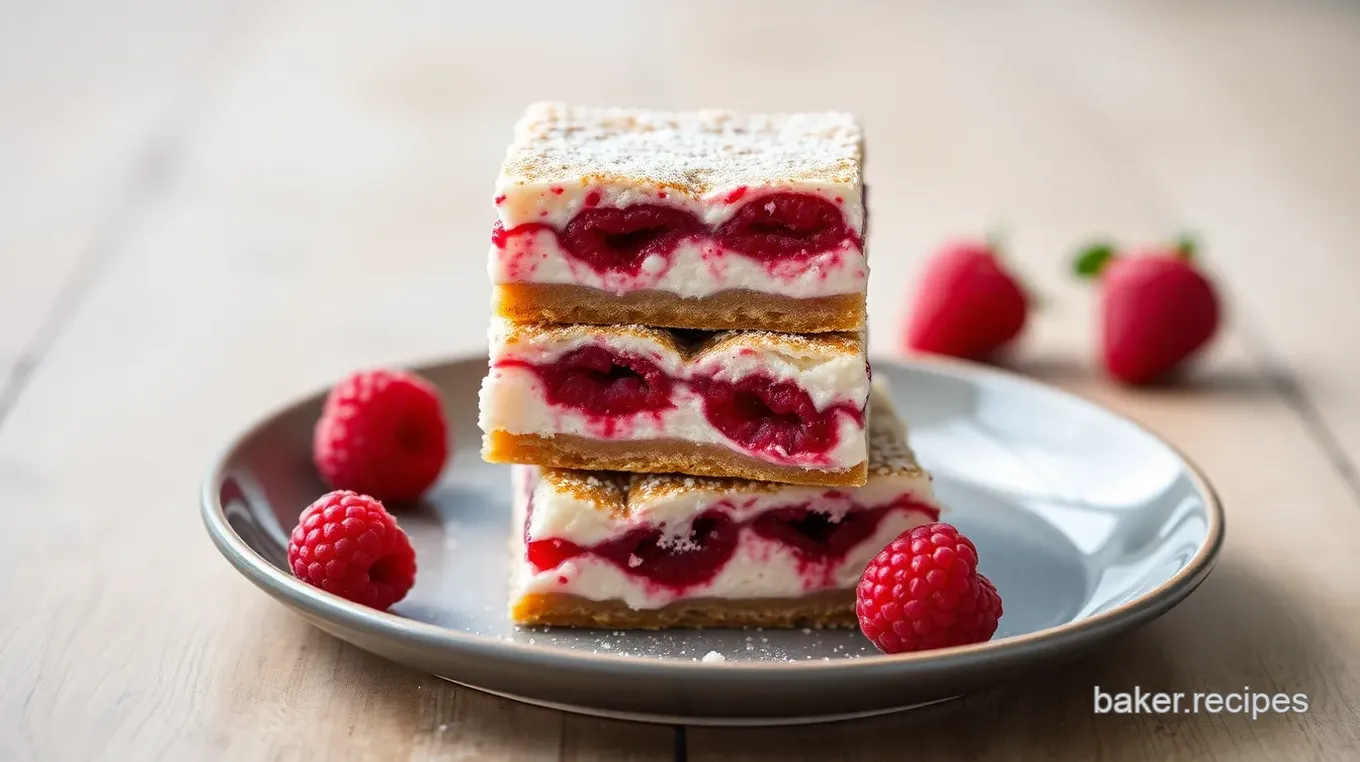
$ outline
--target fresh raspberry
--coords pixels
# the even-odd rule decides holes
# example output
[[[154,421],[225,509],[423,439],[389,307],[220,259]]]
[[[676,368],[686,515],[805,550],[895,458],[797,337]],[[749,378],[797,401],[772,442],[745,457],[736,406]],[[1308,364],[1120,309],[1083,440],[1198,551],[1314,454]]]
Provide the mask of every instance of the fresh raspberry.
[[[416,572],[415,552],[407,536],[380,502],[371,497],[350,491],[334,491],[321,497],[303,511],[291,536],[288,549],[288,561],[294,575],[305,582],[351,601],[384,611],[405,596],[414,583]]]
[[[342,380],[329,394],[314,433],[313,452],[316,467],[334,489],[348,489],[391,501],[415,500],[436,481],[443,468],[448,453],[447,428],[438,391],[429,382],[411,374],[389,369],[357,372]]]
[[[977,571],[977,554],[973,543],[948,524],[939,522],[908,529],[881,551],[868,563],[857,588],[856,612],[862,632],[883,652],[896,653],[950,647],[986,641],[994,634],[1003,611],[1001,600],[993,584]]]
[[[1100,279],[1101,353],[1106,370],[1114,379],[1133,386],[1159,381],[1171,375],[1199,354],[1217,333],[1221,319],[1221,302],[1212,281],[1194,265],[1195,242],[1185,237],[1174,246],[1123,254],[1107,243],[1088,247],[1078,258],[1075,269],[1080,276]]]
[[[932,256],[921,275],[915,295],[910,302],[904,344],[910,350],[984,361],[1016,341],[1024,329],[1028,316],[1028,298],[1023,288],[997,255],[995,246],[987,243],[962,241],[948,244]]]

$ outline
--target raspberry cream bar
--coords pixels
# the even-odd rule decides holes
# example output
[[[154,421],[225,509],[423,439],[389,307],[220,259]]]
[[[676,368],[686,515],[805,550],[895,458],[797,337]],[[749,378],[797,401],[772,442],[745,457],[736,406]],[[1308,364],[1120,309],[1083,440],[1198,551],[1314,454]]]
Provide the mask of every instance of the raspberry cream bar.
[[[867,463],[865,415],[871,385],[862,334],[819,334],[807,336],[750,331],[690,334],[645,327],[523,324],[494,319],[490,335],[490,369],[480,392],[480,426],[484,433],[483,458],[490,462],[652,473],[679,473],[831,486],[859,486],[865,483]]]
[[[496,314],[515,321],[600,324],[629,323],[700,330],[761,329],[800,333],[859,331],[864,325],[868,269],[864,246],[866,214],[862,181],[863,143],[860,125],[845,113],[741,114],[715,110],[679,113],[583,107],[541,102],[530,107],[518,122],[497,181],[490,264]]]
[[[854,588],[867,560],[903,531],[938,519],[940,512],[928,474],[917,466],[902,429],[891,410],[876,397],[872,420],[869,481],[857,489],[831,489],[737,480],[515,467],[515,535],[512,542],[511,619],[522,624],[623,628],[754,626],[854,626]]]

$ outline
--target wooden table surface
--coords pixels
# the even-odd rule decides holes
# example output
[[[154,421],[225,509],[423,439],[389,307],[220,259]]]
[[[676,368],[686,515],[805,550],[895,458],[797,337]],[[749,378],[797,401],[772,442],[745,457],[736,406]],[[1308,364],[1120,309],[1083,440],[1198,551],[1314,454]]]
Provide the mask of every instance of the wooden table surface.
[[[0,3],[0,577],[0,760],[283,759],[883,759],[1356,759],[1360,748],[1360,136],[1360,6],[1343,2],[957,3],[706,2],[512,3],[57,0]],[[237,576],[210,546],[194,498],[206,464],[228,437],[266,409],[356,368],[481,350],[488,293],[484,269],[491,183],[512,122],[525,103],[542,98],[655,107],[843,108],[860,114],[869,133],[874,216],[871,321],[876,353],[894,352],[904,294],[928,250],[948,236],[1002,227],[1014,262],[1044,299],[1013,365],[1117,409],[1162,433],[1204,467],[1226,503],[1229,536],[1218,568],[1194,596],[1162,619],[1068,667],[923,711],[865,721],[782,729],[675,728],[590,719],[495,699],[380,660],[316,631]],[[1118,390],[1092,369],[1091,295],[1065,273],[1069,252],[1094,233],[1152,242],[1191,228],[1229,300],[1229,325],[1189,383],[1173,390]],[[1093,715],[1094,685],[1113,690],[1306,692],[1307,714]]]

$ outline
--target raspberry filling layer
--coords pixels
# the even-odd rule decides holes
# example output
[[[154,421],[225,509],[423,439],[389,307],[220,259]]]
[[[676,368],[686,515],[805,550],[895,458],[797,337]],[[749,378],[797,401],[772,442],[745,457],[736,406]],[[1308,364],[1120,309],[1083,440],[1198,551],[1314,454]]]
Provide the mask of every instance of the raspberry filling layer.
[[[650,360],[594,345],[573,350],[552,363],[538,364],[512,359],[497,361],[497,367],[523,367],[536,374],[543,383],[545,400],[551,405],[581,412],[601,420],[605,436],[614,436],[617,425],[638,414],[655,413],[674,407],[672,389],[683,383],[700,395],[706,420],[717,431],[746,450],[783,458],[825,454],[839,443],[839,416],[846,415],[863,428],[865,410],[848,402],[833,404],[819,411],[808,393],[794,381],[773,379],[763,375],[749,375],[734,383],[702,377],[682,381],[670,378]]]
[[[730,219],[715,231],[714,238],[720,245],[755,259],[768,262],[808,257],[834,248],[852,235],[846,226],[840,209],[827,200],[810,194],[777,193],[762,197],[745,205]]]
[[[562,247],[572,256],[599,272],[623,272],[633,275],[639,274],[645,261],[652,256],[667,257],[682,239],[702,232],[703,226],[695,216],[684,210],[656,204],[638,204],[621,209],[613,208],[587,209],[577,214],[559,235]]]
[[[830,515],[812,510],[806,505],[771,510],[760,514],[750,524],[751,531],[764,538],[781,542],[791,548],[803,559],[821,562],[838,560],[873,534],[881,520],[891,506],[881,506],[869,509],[853,510],[844,514],[839,521],[833,521]]]
[[[759,537],[788,546],[805,566],[801,571],[814,578],[842,561],[851,550],[871,537],[887,514],[894,509],[923,512],[937,519],[938,509],[904,497],[888,504],[871,508],[854,506],[836,522],[827,514],[814,511],[807,504],[774,509],[758,514],[745,522],[736,522],[722,509],[726,502],[697,516],[688,537],[666,539],[660,529],[640,526],[616,538],[586,547],[564,539],[544,539],[527,542],[527,559],[537,572],[546,572],[580,556],[594,556],[607,561],[627,574],[679,592],[708,583],[715,578],[735,552],[743,526]]]
[[[721,511],[709,511],[695,518],[688,537],[667,537],[658,529],[643,527],[631,531],[617,538],[589,547],[583,547],[566,540],[552,539],[529,542],[527,550],[528,560],[539,571],[551,569],[572,558],[588,554],[607,560],[630,575],[643,578],[655,584],[679,589],[701,585],[711,580],[726,563],[736,549],[739,525]]]
[[[497,365],[525,367],[533,371],[543,383],[545,398],[552,405],[577,410],[591,415],[604,417],[627,416],[645,412],[653,412],[672,407],[671,398],[672,380],[652,362],[642,357],[612,352],[600,346],[587,346],[572,351],[552,363],[541,365],[511,360],[502,361]]]
[[[636,276],[641,273],[645,262],[653,255],[668,260],[680,242],[687,239],[716,242],[720,246],[771,266],[781,262],[803,260],[834,249],[849,240],[862,247],[862,240],[846,224],[840,208],[822,197],[806,193],[776,192],[749,199],[728,221],[712,230],[689,210],[658,204],[637,204],[622,208],[587,208],[578,213],[560,230],[541,223],[525,223],[506,230],[499,221],[493,226],[492,243],[503,250],[511,237],[549,230],[555,235],[563,251],[599,274],[621,273]],[[735,195],[734,202],[747,194]],[[658,269],[667,270],[669,262]]]
[[[862,427],[864,420],[863,410],[849,403],[835,404],[819,412],[807,391],[792,381],[778,381],[762,376],[747,376],[734,383],[708,379],[695,383],[701,392],[706,420],[725,436],[749,450],[787,456],[825,453],[835,446],[839,437],[838,415],[846,414]]]

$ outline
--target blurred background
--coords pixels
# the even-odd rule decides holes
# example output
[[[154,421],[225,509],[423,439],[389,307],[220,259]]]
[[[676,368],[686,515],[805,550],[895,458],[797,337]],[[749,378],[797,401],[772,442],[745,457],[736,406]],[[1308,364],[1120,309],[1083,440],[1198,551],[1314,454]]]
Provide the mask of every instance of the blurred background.
[[[1203,237],[1205,263],[1220,273],[1251,330],[1282,359],[1327,363],[1342,339],[1359,347],[1355,320],[1317,332],[1318,315],[1350,305],[1360,266],[1351,249],[1359,238],[1360,11],[1354,3],[1237,1],[1060,3],[780,2],[216,2],[212,0],[59,1],[0,5],[0,368],[30,359],[59,328],[119,339],[86,350],[126,355],[135,344],[161,349],[157,372],[233,373],[239,382],[308,388],[353,365],[472,350],[480,346],[489,289],[483,274],[494,176],[514,118],[533,99],[608,105],[851,110],[867,125],[873,211],[871,315],[876,349],[893,350],[905,294],[922,257],[947,237],[1002,231],[1011,259],[1045,300],[1016,362],[1083,362],[1091,327],[1087,289],[1066,276],[1071,251],[1093,235],[1156,243],[1189,228]],[[81,307],[100,318],[68,322]]]
[[[130,749],[288,749],[294,727],[348,723],[334,743],[425,743],[454,722],[510,745],[547,728],[582,746],[596,736],[671,749],[670,729],[594,731],[586,722],[473,694],[381,663],[317,633],[236,577],[207,544],[192,503],[203,469],[226,440],[264,412],[360,366],[410,363],[484,349],[489,293],[485,266],[496,170],[519,110],[535,99],[660,108],[843,109],[859,115],[868,135],[871,350],[896,355],[909,293],[926,255],[949,238],[1000,232],[1010,262],[1042,300],[1009,364],[1103,402],[1152,426],[1205,466],[1231,512],[1225,558],[1201,592],[1130,644],[1061,678],[963,701],[959,728],[985,721],[990,742],[1180,758],[1221,750],[1296,751],[1330,728],[1354,727],[1354,654],[1360,652],[1355,575],[1335,574],[1322,553],[1279,553],[1274,518],[1287,509],[1293,530],[1331,548],[1360,532],[1360,255],[1360,4],[1338,0],[1151,0],[1147,2],[587,1],[0,0],[0,520],[16,540],[0,559],[0,576],[37,581],[0,591],[0,719],[20,718],[42,759],[88,759]],[[1095,369],[1092,293],[1068,274],[1073,251],[1095,235],[1152,244],[1192,230],[1229,306],[1226,328],[1184,387],[1144,392],[1114,388]],[[1127,685],[1156,677],[1160,689],[1308,688],[1314,714],[1259,724],[1134,717],[1072,747],[1094,683]],[[799,734],[800,743],[833,753],[841,733],[897,741],[888,721]],[[742,731],[691,731],[689,751],[724,758]]]

